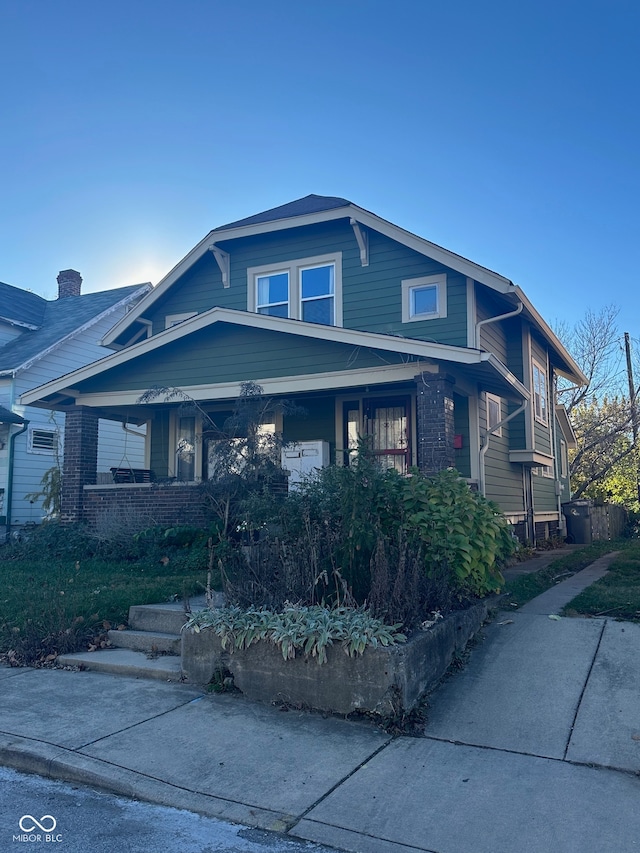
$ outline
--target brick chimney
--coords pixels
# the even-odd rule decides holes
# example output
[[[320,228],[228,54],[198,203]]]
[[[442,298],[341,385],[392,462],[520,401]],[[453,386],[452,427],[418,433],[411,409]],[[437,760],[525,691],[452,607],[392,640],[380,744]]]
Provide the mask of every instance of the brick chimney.
[[[71,269],[62,271],[57,275],[58,289],[58,299],[61,299],[73,296],[79,296],[81,292],[82,278],[79,272]]]

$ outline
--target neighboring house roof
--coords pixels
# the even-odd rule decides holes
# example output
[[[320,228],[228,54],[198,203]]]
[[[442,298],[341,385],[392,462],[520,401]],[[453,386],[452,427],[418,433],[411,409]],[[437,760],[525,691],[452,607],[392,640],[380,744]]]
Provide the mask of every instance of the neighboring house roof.
[[[0,424],[21,424],[25,422],[23,418],[0,405]]]
[[[478,380],[491,383],[497,392],[512,399],[529,399],[530,393],[506,367],[492,354],[479,350],[378,333],[366,332],[225,308],[216,307],[95,362],[23,394],[20,403],[27,405],[58,404],[61,395],[76,397],[79,384],[114,367],[120,366],[150,352],[156,352],[159,359],[163,347],[204,328],[224,323],[258,329],[265,329],[285,334],[315,338],[320,340],[407,354],[419,358],[464,365],[469,376],[475,375]],[[128,403],[135,404],[141,393],[149,389],[140,389],[126,394]],[[201,389],[205,396],[211,396],[212,384]],[[202,397],[196,388],[189,391],[196,400]]]
[[[414,234],[340,197],[322,196],[312,194],[288,203],[214,229],[184,257],[132,311],[109,331],[102,341],[104,346],[117,346],[116,341],[123,332],[147,311],[200,258],[214,247],[224,244],[225,250],[231,252],[229,241],[249,236],[347,218],[351,223],[370,228],[508,297],[515,307],[521,301],[524,314],[538,329],[548,342],[556,355],[556,367],[577,384],[586,382],[586,378],[571,356],[519,287],[503,276]]]
[[[47,301],[41,296],[4,283],[0,282],[0,322],[6,322],[10,324],[34,329],[39,327],[42,323]]]
[[[149,283],[119,288],[101,292],[67,297],[51,301],[36,297],[44,303],[42,313],[38,327],[31,326],[21,335],[0,348],[0,375],[9,375],[26,366],[66,338],[83,328],[94,323],[106,313],[118,306],[140,296],[150,289]],[[8,285],[2,285],[0,291],[0,302],[4,307],[4,298],[15,300],[22,306],[33,308],[37,303],[22,300],[22,295],[30,297],[34,295]]]

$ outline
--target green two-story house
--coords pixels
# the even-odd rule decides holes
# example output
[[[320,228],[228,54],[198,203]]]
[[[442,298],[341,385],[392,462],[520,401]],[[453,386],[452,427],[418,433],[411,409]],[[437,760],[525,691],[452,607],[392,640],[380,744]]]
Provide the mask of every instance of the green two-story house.
[[[176,395],[140,398],[153,387],[179,389],[222,428],[244,381],[256,381],[270,398],[286,398],[304,408],[307,417],[277,417],[263,428],[278,431],[303,457],[306,448],[318,464],[347,464],[360,436],[367,436],[382,464],[406,473],[412,465],[427,473],[454,466],[473,487],[498,503],[521,537],[532,540],[562,532],[561,505],[569,496],[567,450],[574,440],[566,414],[554,404],[557,375],[579,384],[585,381],[582,372],[519,287],[502,276],[408,232],[342,198],[312,195],[213,230],[107,334],[102,343],[116,351],[112,355],[23,395],[23,403],[67,411],[62,519],[94,522],[102,507],[145,508],[155,520],[170,523],[193,512],[193,485],[208,477],[208,448],[200,417],[185,411]],[[146,465],[150,482],[95,485],[95,423],[99,418],[147,424]]]

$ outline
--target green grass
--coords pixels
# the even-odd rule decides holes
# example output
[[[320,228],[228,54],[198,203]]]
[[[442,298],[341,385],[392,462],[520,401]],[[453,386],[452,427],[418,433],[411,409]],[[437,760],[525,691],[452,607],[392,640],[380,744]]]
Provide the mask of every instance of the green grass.
[[[504,592],[509,594],[504,605],[509,608],[514,604],[521,606],[561,581],[565,580],[573,574],[581,570],[601,556],[612,551],[629,549],[633,541],[624,539],[620,540],[598,542],[575,551],[554,561],[541,571],[517,577],[505,583]]]
[[[106,547],[100,547],[100,554],[81,553],[81,545],[72,541],[68,548],[42,539],[51,547],[38,547],[38,541],[25,548],[0,547],[0,651],[10,662],[34,664],[45,661],[58,653],[87,649],[89,644],[99,644],[108,628],[126,624],[129,605],[161,602],[202,593],[206,582],[206,548],[156,549],[130,556],[115,548],[111,558]]]
[[[580,615],[605,616],[638,622],[640,622],[640,542],[634,541],[612,562],[606,575],[581,593],[577,597],[567,604],[563,611],[563,615]]]

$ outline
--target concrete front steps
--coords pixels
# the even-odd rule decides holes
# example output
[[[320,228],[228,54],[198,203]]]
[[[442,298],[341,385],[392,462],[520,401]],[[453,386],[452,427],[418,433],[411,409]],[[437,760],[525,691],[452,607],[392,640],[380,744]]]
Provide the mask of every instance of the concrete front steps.
[[[92,652],[74,653],[57,656],[57,665],[78,667],[88,670],[115,673],[141,678],[149,678],[176,682],[183,681],[180,653],[180,631],[186,620],[184,602],[154,605],[136,605],[129,608],[129,630],[109,630],[108,637],[113,648]],[[191,610],[203,609],[205,605],[204,596],[190,601]]]

